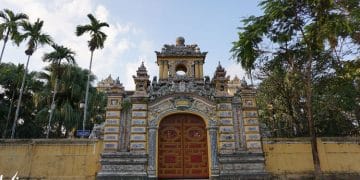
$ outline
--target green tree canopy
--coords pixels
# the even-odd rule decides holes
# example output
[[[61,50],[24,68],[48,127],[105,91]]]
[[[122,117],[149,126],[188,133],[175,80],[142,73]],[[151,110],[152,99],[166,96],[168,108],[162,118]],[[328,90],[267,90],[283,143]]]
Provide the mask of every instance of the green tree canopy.
[[[265,13],[260,16],[251,16],[243,20],[244,26],[240,28],[239,39],[233,43],[233,47],[231,50],[236,61],[240,63],[245,70],[249,72],[257,66],[263,71],[264,79],[269,78],[270,82],[278,82],[281,88],[273,88],[276,94],[282,93],[278,102],[271,102],[275,111],[287,112],[288,117],[293,122],[300,119],[296,119],[295,113],[298,108],[303,105],[304,115],[306,116],[308,132],[311,137],[311,141],[314,163],[317,175],[321,170],[317,150],[316,141],[315,120],[319,117],[331,117],[335,114],[327,114],[319,116],[319,108],[324,108],[323,104],[319,106],[320,100],[327,96],[318,94],[316,88],[320,86],[326,76],[330,76],[335,72],[341,71],[344,67],[342,62],[348,58],[358,57],[359,43],[358,39],[360,26],[360,2],[357,0],[336,1],[332,0],[300,0],[296,1],[278,0],[265,0],[259,4]],[[269,116],[273,119],[284,118],[280,116]],[[327,87],[333,83],[325,83]],[[278,128],[286,126],[279,124]],[[325,131],[332,129],[324,127]],[[302,86],[298,89],[298,83]],[[268,81],[263,82],[269,84]],[[332,88],[328,88],[330,92]]]

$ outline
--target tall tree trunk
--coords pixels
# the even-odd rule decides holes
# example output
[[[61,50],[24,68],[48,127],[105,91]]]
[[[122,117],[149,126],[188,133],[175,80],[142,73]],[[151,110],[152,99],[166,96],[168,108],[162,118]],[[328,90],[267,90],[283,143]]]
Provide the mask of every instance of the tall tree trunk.
[[[2,137],[3,138],[5,139],[6,138],[7,130],[8,125],[10,120],[12,109],[15,96],[15,91],[16,93],[15,89],[12,94],[11,101],[10,99],[10,104],[8,112],[7,119],[4,131]]]
[[[16,123],[19,115],[20,107],[23,93],[24,89],[25,83],[28,67],[29,62],[31,55],[28,55],[28,57],[24,72],[23,78],[20,90],[20,92],[17,104],[14,120],[12,128],[11,139],[13,139],[15,134]]]
[[[93,56],[94,51],[91,51],[91,56],[90,60],[89,71],[87,81],[86,91],[85,98],[84,110],[83,121],[83,125],[82,129],[84,132],[85,128],[85,125],[87,117],[86,118],[87,114],[88,101],[89,87],[90,81],[91,71]]]
[[[52,102],[49,109],[50,109],[49,119],[48,121],[47,132],[46,137],[48,140],[49,136],[49,135],[51,127],[51,122],[54,111],[56,107],[55,99],[57,91],[58,82],[58,78],[56,78],[55,82],[53,95],[52,98]]]
[[[312,57],[311,53],[308,58],[308,62],[307,62],[305,75],[306,77],[305,92],[306,90],[306,108],[307,114],[306,112],[308,123],[309,129],[309,133],[311,140],[311,145],[313,161],[315,172],[316,179],[320,177],[321,173],[320,159],[319,158],[317,146],[317,141],[316,134],[314,126],[314,121],[312,115]]]
[[[6,44],[7,43],[10,31],[10,29],[8,29],[6,36],[5,36],[3,45],[0,57],[0,64],[2,60],[2,59]]]

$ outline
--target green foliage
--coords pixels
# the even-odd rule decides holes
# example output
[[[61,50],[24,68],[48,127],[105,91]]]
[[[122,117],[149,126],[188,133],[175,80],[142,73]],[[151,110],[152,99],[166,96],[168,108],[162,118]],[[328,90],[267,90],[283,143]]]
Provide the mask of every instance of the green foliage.
[[[51,37],[47,34],[41,32],[43,25],[44,22],[39,19],[37,19],[37,21],[33,24],[29,23],[31,22],[24,21],[20,24],[23,28],[24,33],[20,35],[20,37],[23,41],[24,40],[28,39],[27,46],[28,46],[26,52],[25,50],[26,55],[30,55],[30,57],[33,53],[38,47],[38,45],[51,44],[53,41]]]
[[[20,13],[16,14],[12,11],[8,9],[4,9],[3,11],[0,11],[0,17],[3,21],[4,22],[0,24],[0,39],[2,39],[5,41],[7,41],[10,36],[11,41],[12,39],[18,46],[20,42],[19,39],[19,35],[18,28],[22,22],[28,19],[28,17],[26,14]]]
[[[5,135],[5,137],[9,137],[13,120],[15,107],[15,103],[12,104],[10,116],[12,118],[7,118],[10,108],[11,101],[15,102],[18,98],[18,94],[19,88],[23,74],[24,70],[24,65],[19,65],[17,66],[11,63],[7,64],[4,63],[0,65],[0,84],[5,90],[3,97],[0,99],[2,111],[5,111],[0,118],[0,126],[2,134],[0,135]],[[35,118],[34,115],[36,112],[36,108],[35,101],[33,101],[33,94],[38,93],[43,85],[44,84],[36,79],[36,72],[31,72],[26,76],[27,86],[24,91],[23,98],[23,102],[21,105],[21,110],[18,118],[23,120],[23,122],[18,122],[16,134],[16,137],[22,138],[37,137],[41,137],[42,130],[40,125]],[[26,132],[29,127],[33,131]]]
[[[49,121],[47,129],[47,138],[49,137],[49,133],[51,125],[52,118],[54,114],[54,110],[56,109],[56,97],[58,89],[59,80],[62,75],[63,71],[63,68],[61,68],[61,64],[62,60],[66,60],[68,64],[72,64],[76,63],[74,57],[75,53],[69,49],[63,46],[60,46],[56,44],[53,44],[52,46],[54,50],[53,52],[47,53],[44,54],[43,61],[47,61],[51,62],[51,66],[53,69],[52,73],[55,77],[55,81],[52,94],[52,101],[50,105],[49,111]],[[73,111],[73,110],[69,104],[65,104],[65,119],[70,119],[68,118],[72,117]],[[58,134],[60,134],[62,125],[62,122],[58,127]]]
[[[96,49],[102,48],[104,47],[104,43],[107,37],[107,35],[103,32],[101,30],[102,27],[109,27],[109,25],[105,22],[101,22],[95,18],[92,14],[89,14],[87,15],[90,21],[90,24],[84,25],[80,25],[76,27],[76,35],[79,36],[80,36],[87,32],[90,34],[91,38],[88,42],[88,46],[90,50],[90,51],[94,51]]]
[[[56,108],[54,111],[54,116],[51,122],[51,128],[50,137],[67,137],[69,132],[75,129],[81,129],[83,109],[78,105],[83,102],[88,72],[75,65],[62,64],[60,68],[64,69],[64,71],[58,82],[58,90],[56,96]],[[90,130],[93,124],[103,122],[104,118],[106,103],[106,98],[104,94],[99,92],[93,87],[90,90],[90,96],[88,113],[91,120],[86,125]],[[37,101],[41,113],[38,114],[37,118],[43,120],[48,118],[49,105],[51,104],[51,90],[53,86],[51,85],[55,75],[54,74],[53,68],[47,67],[45,72],[41,73],[38,77],[47,82]],[[92,75],[90,81],[95,80]]]
[[[51,45],[53,48],[55,50],[49,53],[45,53],[43,57],[43,61],[45,62],[49,62],[53,64],[60,65],[63,59],[67,61],[67,63],[73,64],[77,63],[75,61],[74,55],[75,57],[75,52],[68,48],[57,44],[53,44]]]
[[[16,14],[10,10],[9,9],[5,9],[2,11],[0,11],[0,20],[4,21],[0,25],[0,40],[4,41],[0,56],[0,63],[1,63],[6,45],[9,38],[18,45],[19,45],[21,41],[20,34],[18,31],[18,28],[23,21],[28,19],[27,15],[22,13]]]
[[[91,54],[90,60],[89,71],[91,73],[92,62],[93,58],[94,50],[97,49],[101,48],[101,50],[104,46],[104,43],[107,37],[107,35],[103,32],[101,30],[102,27],[109,27],[109,25],[105,22],[101,22],[95,18],[92,14],[87,15],[90,20],[90,24],[84,25],[78,25],[76,28],[76,32],[75,32],[77,36],[80,36],[87,32],[88,33],[89,33],[91,38],[88,42],[88,46],[90,50]],[[87,85],[85,97],[84,114],[84,118],[83,122],[87,121],[89,98],[89,89],[90,75],[89,73],[87,81]],[[83,129],[85,129],[85,124],[83,124]]]
[[[23,99],[21,109],[19,116],[23,121],[17,123],[15,138],[44,138],[49,115],[49,106],[51,103],[51,98],[53,86],[51,83],[55,73],[53,68],[48,67],[42,72],[30,72],[26,77],[27,86],[24,91]],[[61,66],[64,70],[63,74],[59,80],[59,89],[56,98],[56,107],[51,125],[52,129],[50,137],[54,138],[67,137],[69,132],[75,129],[81,129],[83,109],[78,106],[83,101],[88,71],[77,66],[62,64]],[[4,93],[0,95],[0,132],[4,133],[6,128],[6,138],[10,137],[11,130],[11,126],[15,112],[15,103],[13,106],[9,121],[7,123],[7,115],[11,99],[16,102],[19,89],[24,70],[24,65],[16,65],[9,63],[4,63],[0,65],[0,86],[4,88]],[[104,121],[107,101],[104,93],[99,92],[92,86],[90,90],[89,108],[88,113],[91,121],[87,122],[86,126],[91,129],[94,123],[100,123]],[[91,82],[95,78],[91,76]]]
[[[3,21],[0,25],[0,40],[4,40],[3,51],[9,36],[17,45],[24,40],[27,40],[27,48],[24,54],[28,55],[28,63],[30,58],[40,45],[52,44],[54,51],[49,53],[45,53],[43,57],[43,61],[52,63],[41,72],[28,72],[24,69],[24,65],[4,64],[0,64],[0,130],[2,137],[10,137],[11,125],[15,115],[15,119],[19,119],[16,123],[15,138],[36,138],[45,137],[49,116],[49,108],[52,103],[56,104],[53,114],[53,120],[50,125],[52,130],[49,136],[57,138],[62,137],[67,137],[68,133],[81,126],[83,110],[79,106],[84,99],[84,91],[90,88],[90,93],[87,114],[90,118],[86,123],[87,129],[91,129],[94,123],[100,123],[104,121],[107,101],[105,94],[99,92],[93,87],[87,88],[87,82],[92,82],[95,77],[91,75],[90,70],[85,70],[75,65],[67,65],[75,63],[74,53],[71,49],[55,44],[52,39],[48,34],[41,32],[44,22],[38,19],[33,24],[25,20],[29,18],[24,14],[15,14],[10,10],[6,9],[0,12],[0,17]],[[91,38],[89,42],[89,47],[92,52],[96,49],[103,48],[106,34],[100,31],[101,27],[110,26],[106,23],[100,22],[89,13],[90,25],[79,26],[79,35],[89,31]],[[20,94],[22,94],[22,100],[19,107],[16,106]],[[22,26],[22,31],[18,32],[18,26]],[[25,77],[25,81],[22,81],[22,77]],[[64,59],[68,64],[63,63]]]
[[[345,1],[321,0],[301,0],[297,1],[265,0],[259,4],[265,13],[259,17],[251,16],[243,20],[244,26],[240,28],[238,40],[234,42],[231,51],[234,59],[249,73],[257,67],[258,77],[261,81],[258,90],[258,101],[261,119],[269,128],[273,136],[282,137],[304,136],[316,133],[322,136],[342,136],[359,134],[359,96],[358,70],[360,66],[355,60],[351,61],[348,59],[355,59],[359,57],[360,2],[355,0]]]

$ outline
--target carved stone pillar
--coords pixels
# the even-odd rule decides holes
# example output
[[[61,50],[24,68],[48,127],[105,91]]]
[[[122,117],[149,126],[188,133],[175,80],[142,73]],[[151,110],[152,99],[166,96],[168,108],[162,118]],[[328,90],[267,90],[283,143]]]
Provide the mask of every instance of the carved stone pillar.
[[[210,142],[211,158],[211,176],[218,176],[219,174],[218,158],[217,155],[218,150],[217,149],[217,129],[219,129],[215,126],[210,126],[208,129],[209,134],[210,138]]]
[[[241,102],[239,97],[235,97],[233,100],[232,104],[233,120],[234,129],[235,145],[235,149],[236,151],[240,151],[244,143],[244,139],[242,137],[242,130],[243,124],[242,120],[240,116],[241,116],[240,104]]]
[[[199,65],[199,78],[203,78],[203,62],[200,62]]]
[[[198,79],[199,77],[199,65],[198,61],[195,61],[195,78]]]
[[[168,67],[169,69],[168,65],[168,61],[164,61],[163,75],[163,79],[167,79],[168,77],[169,72],[168,71]]]
[[[148,143],[148,163],[148,177],[151,178],[155,178],[156,176],[156,137],[157,127],[151,126],[150,128],[149,126]]]
[[[159,66],[159,78],[160,80],[164,78],[163,77],[164,65],[163,66],[164,62],[162,61],[160,61]]]

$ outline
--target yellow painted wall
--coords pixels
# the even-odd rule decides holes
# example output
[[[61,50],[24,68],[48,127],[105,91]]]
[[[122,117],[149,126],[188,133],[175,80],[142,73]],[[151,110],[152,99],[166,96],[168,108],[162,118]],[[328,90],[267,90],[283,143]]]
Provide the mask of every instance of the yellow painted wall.
[[[100,154],[102,151],[102,141],[95,141],[83,139],[76,139],[72,140],[62,139],[54,140],[0,140],[0,174],[7,177],[12,176],[18,171],[20,177],[25,177],[55,179],[95,179],[96,174],[100,169]],[[275,175],[288,174],[305,174],[313,172],[313,164],[309,139],[305,138],[295,138],[291,139],[263,139],[263,148],[265,156],[266,170],[270,173]],[[360,174],[360,138],[318,138],[318,147],[322,171],[325,173],[353,173]]]
[[[275,174],[300,174],[311,173],[314,169],[311,150],[310,139],[306,138],[294,138],[290,139],[263,139],[263,148],[266,162],[266,168],[268,172]],[[360,138],[318,138],[317,143],[322,172],[325,173],[353,173],[360,174]]]
[[[342,139],[338,138],[334,140],[323,138],[325,139],[318,139],[318,148],[320,159],[322,171],[330,173],[331,172],[360,173],[360,138],[354,139]]]
[[[13,176],[18,171],[18,176],[21,177],[44,178],[51,179],[95,179],[96,173],[100,168],[99,158],[102,147],[102,141],[94,141],[85,139],[69,140],[64,139],[60,140],[56,140],[30,140],[0,141],[0,175],[7,177]]]

